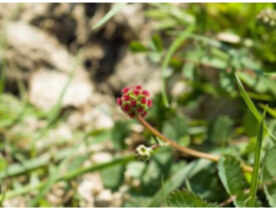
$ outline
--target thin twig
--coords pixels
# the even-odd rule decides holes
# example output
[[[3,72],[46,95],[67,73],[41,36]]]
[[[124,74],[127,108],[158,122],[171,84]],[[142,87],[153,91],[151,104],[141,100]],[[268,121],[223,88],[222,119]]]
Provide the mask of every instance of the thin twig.
[[[194,150],[190,148],[184,147],[180,145],[176,142],[168,138],[161,133],[153,127],[145,120],[140,116],[137,117],[137,118],[140,123],[148,130],[159,138],[165,142],[169,144],[176,149],[186,154],[199,158],[203,158],[214,162],[218,162],[220,158],[221,157],[217,156],[202,152]],[[253,169],[251,166],[246,165],[242,163],[241,165],[244,171],[250,173],[252,173]]]

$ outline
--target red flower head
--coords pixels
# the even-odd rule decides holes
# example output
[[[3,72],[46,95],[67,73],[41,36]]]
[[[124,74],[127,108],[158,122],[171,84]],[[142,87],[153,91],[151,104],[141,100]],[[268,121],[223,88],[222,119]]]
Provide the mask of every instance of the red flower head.
[[[126,113],[132,118],[139,116],[145,117],[147,114],[148,109],[152,106],[152,100],[148,98],[150,95],[148,91],[143,89],[142,88],[141,86],[137,85],[138,86],[129,87],[125,87],[122,91],[122,96],[119,98],[117,98],[117,105],[121,106],[122,111]]]

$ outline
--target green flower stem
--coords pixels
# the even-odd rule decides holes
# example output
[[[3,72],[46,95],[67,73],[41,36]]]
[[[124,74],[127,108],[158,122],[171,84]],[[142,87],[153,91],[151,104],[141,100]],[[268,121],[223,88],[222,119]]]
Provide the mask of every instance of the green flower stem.
[[[214,162],[218,162],[220,158],[221,157],[213,155],[206,153],[197,151],[190,148],[184,147],[180,145],[176,142],[168,138],[161,133],[153,127],[145,120],[140,116],[137,117],[137,118],[140,123],[149,131],[156,136],[176,149],[186,154],[199,158],[203,158]],[[243,168],[244,172],[252,173],[253,170],[252,167],[244,164],[241,164],[242,168]]]

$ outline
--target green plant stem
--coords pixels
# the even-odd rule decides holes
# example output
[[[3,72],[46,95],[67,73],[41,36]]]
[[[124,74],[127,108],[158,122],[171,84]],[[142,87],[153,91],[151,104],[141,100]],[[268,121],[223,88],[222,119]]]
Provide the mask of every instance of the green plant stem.
[[[257,137],[257,141],[255,151],[254,161],[254,165],[252,177],[250,191],[250,196],[249,207],[254,207],[255,205],[257,191],[259,174],[260,164],[260,160],[261,150],[263,138],[264,120],[265,119],[266,111],[264,111],[261,122],[260,123],[258,132]]]
[[[108,162],[96,164],[92,165],[88,167],[84,167],[80,169],[79,168],[75,170],[67,172],[68,173],[63,174],[55,179],[55,183],[56,182],[64,180],[68,181],[86,173],[97,171],[104,169],[108,167],[113,166],[119,164],[125,164],[133,160],[134,160],[134,155],[126,155]],[[28,185],[19,189],[12,191],[6,193],[5,198],[8,199],[12,198],[16,196],[25,194],[32,191],[43,188],[46,182],[44,181],[34,185]]]
[[[153,127],[145,120],[140,116],[137,117],[137,118],[140,123],[148,130],[156,136],[176,149],[182,152],[191,156],[199,158],[203,158],[214,162],[218,162],[220,158],[221,157],[217,156],[202,152],[194,150],[190,148],[184,147],[180,145],[176,142],[168,138],[161,133]],[[252,167],[244,164],[241,165],[245,172],[252,173],[253,170]]]

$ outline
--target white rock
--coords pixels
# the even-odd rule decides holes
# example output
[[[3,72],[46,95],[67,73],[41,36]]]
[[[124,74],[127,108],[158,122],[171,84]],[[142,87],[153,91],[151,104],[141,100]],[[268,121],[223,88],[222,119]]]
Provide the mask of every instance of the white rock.
[[[33,74],[30,80],[30,92],[29,99],[32,104],[45,110],[49,110],[56,104],[63,89],[68,79],[68,75],[64,73],[55,71],[45,70],[47,69],[43,69]],[[62,105],[63,107],[72,105],[70,106],[80,107],[84,105],[89,101],[89,97],[92,95],[93,89],[89,81],[85,76],[80,74],[76,74],[76,75],[71,82],[67,89],[62,101]]]
[[[217,34],[217,38],[221,41],[223,41],[235,44],[239,43],[241,40],[241,39],[238,35],[231,33],[222,32],[222,33]]]
[[[186,93],[192,90],[192,88],[183,82],[177,82],[173,87],[171,92],[174,97],[178,97],[180,95],[184,93]]]
[[[95,163],[103,163],[111,161],[113,157],[112,156],[110,153],[106,152],[99,152],[94,154],[93,154],[91,158],[91,160]]]
[[[95,201],[95,206],[98,207],[108,207],[110,204],[112,200],[112,194],[110,190],[105,189],[105,190],[102,191],[96,196]]]
[[[110,85],[113,89],[120,90],[126,86],[130,86],[139,84],[144,88],[149,90],[152,96],[157,93],[161,92],[161,71],[159,67],[149,61],[147,55],[143,54],[134,54],[129,52],[124,55],[121,61],[117,64],[115,68],[115,72],[111,75],[108,81]]]
[[[85,175],[83,180],[78,186],[77,191],[80,197],[89,205],[94,205],[94,196],[98,194],[103,190],[103,186],[101,178],[99,173],[92,173],[94,174],[89,174]]]
[[[93,128],[97,130],[100,129],[109,129],[113,127],[114,123],[113,119],[111,118],[110,107],[107,105],[104,104],[93,107],[88,113],[87,113],[84,115],[83,120],[85,124],[91,124]]]

